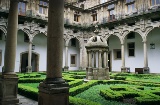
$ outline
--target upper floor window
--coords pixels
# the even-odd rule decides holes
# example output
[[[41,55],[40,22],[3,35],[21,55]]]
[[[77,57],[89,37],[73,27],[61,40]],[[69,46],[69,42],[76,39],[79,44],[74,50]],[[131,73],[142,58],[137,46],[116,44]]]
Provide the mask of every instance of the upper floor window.
[[[115,10],[113,9],[114,10],[109,10],[109,20],[114,20],[115,18]]]
[[[152,6],[160,4],[160,0],[151,0],[151,4]]]
[[[97,21],[97,12],[96,11],[92,11],[92,19],[93,21]]]
[[[100,0],[100,4],[104,3],[110,0]]]
[[[25,15],[26,13],[26,3],[24,2],[19,2],[18,5],[18,9],[19,15]]]
[[[39,13],[41,14],[45,14],[46,16],[47,12],[48,3],[43,1],[39,1]]]
[[[135,0],[126,0],[127,10],[128,13],[131,13],[135,11]]]
[[[74,13],[74,21],[79,22],[80,20],[80,15],[78,11]]]

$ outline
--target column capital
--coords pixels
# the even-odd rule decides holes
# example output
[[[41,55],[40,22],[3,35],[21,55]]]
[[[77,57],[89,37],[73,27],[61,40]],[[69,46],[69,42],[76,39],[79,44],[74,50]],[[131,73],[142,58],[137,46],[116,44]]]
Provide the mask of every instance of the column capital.
[[[102,52],[102,50],[98,50],[98,52]]]

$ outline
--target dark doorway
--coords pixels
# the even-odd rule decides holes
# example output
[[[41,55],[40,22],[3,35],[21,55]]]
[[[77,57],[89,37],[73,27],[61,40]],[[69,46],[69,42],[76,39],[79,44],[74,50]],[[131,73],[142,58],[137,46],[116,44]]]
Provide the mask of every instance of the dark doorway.
[[[32,72],[36,72],[39,71],[39,58],[38,54],[32,53],[31,65],[32,67]],[[28,60],[28,52],[21,54],[21,72],[27,72]]]

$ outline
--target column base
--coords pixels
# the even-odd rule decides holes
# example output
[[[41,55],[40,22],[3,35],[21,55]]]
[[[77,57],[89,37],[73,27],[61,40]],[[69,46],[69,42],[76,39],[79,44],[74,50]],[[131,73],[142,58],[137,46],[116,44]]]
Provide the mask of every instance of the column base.
[[[128,67],[121,67],[121,72],[124,73],[130,73],[130,68]]]
[[[28,66],[25,68],[29,71],[26,72],[29,72],[27,73],[32,72],[32,66]]]
[[[92,67],[88,67],[87,69],[86,67],[86,79],[91,80],[93,80],[93,68]]]
[[[15,105],[19,103],[19,99],[17,98],[18,88],[18,76],[17,78],[16,74],[2,74],[4,75],[0,75],[0,105]]]
[[[69,66],[64,66],[64,71],[68,71],[69,70]]]
[[[106,67],[105,71],[106,73],[105,72],[106,76],[105,78],[108,80],[110,80],[109,69],[109,67]]]
[[[38,105],[69,105],[69,87],[68,82],[67,84],[64,80],[60,79],[46,79],[46,80],[39,84],[39,90]]]
[[[148,74],[150,69],[148,68],[150,67],[144,67],[143,69],[143,73],[146,74]]]

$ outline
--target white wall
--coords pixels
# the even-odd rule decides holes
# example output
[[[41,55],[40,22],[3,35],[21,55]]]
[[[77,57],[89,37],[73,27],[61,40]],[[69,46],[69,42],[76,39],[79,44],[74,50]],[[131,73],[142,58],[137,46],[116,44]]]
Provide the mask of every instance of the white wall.
[[[46,71],[46,65],[47,61],[46,63],[47,59],[47,37],[43,34],[39,34],[35,36],[33,40],[33,44],[35,45],[35,50],[33,51],[39,54],[39,71]]]
[[[148,53],[148,65],[150,69],[150,72],[153,73],[160,73],[160,29],[158,28],[157,28],[153,30],[148,34],[147,39]],[[150,49],[150,43],[155,43],[155,49]]]
[[[17,46],[16,55],[15,68],[15,72],[19,72],[20,70],[20,63],[21,65],[20,59],[20,55],[23,51],[24,52],[28,51],[28,46],[30,45],[26,42],[24,42],[24,32],[22,31],[18,31],[17,35],[18,33],[17,38]]]
[[[112,57],[111,56],[112,60],[111,58],[111,64],[112,66],[111,71],[121,71],[122,62],[119,58],[118,60],[114,59],[114,51],[112,50],[117,49],[121,49],[120,41],[118,37],[113,35],[109,37],[109,48],[110,54]]]
[[[143,46],[142,37],[137,33],[135,33],[135,39],[127,39],[127,37],[126,35],[125,42],[125,46],[124,44],[125,48],[125,65],[126,67],[130,67],[130,71],[133,72],[135,72],[135,68],[143,68],[144,66],[144,61]],[[128,52],[127,43],[130,42],[135,42],[135,56],[133,57],[129,57],[128,54],[129,56]]]

